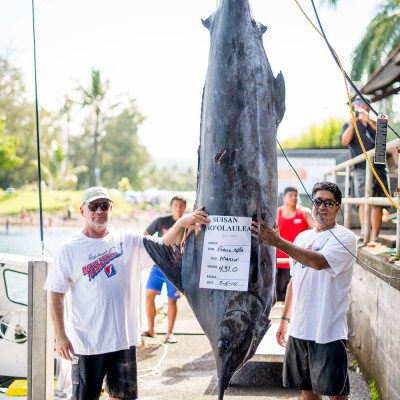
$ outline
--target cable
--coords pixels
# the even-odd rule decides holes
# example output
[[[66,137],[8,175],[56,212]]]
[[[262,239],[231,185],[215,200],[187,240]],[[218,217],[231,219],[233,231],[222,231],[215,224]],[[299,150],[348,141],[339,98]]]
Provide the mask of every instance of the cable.
[[[35,23],[34,0],[32,0],[32,17],[33,39],[33,45],[34,67],[34,77],[35,99],[36,127],[37,154],[38,164],[38,183],[39,205],[40,231],[41,245],[41,251],[42,257],[44,254],[44,244],[43,221],[42,196],[41,183],[41,168],[40,145],[39,115],[38,96],[37,79],[37,75],[36,48],[36,42]]]
[[[346,79],[350,84],[358,96],[366,103],[376,116],[379,114],[359,90],[351,79],[343,69],[340,62],[339,58],[337,54],[327,39],[319,19],[313,0],[311,0],[314,11],[321,30],[321,31],[317,28],[302,8],[298,1],[299,0],[295,0],[297,5],[303,14],[317,32],[325,41],[329,49],[337,64],[342,71]],[[393,127],[388,124],[388,126],[396,136],[400,139],[400,135]]]
[[[360,259],[334,234],[330,228],[328,228],[324,220],[322,219],[327,228],[330,232],[335,238],[346,250],[350,254],[356,259],[358,263],[362,265],[375,274],[388,278],[393,279],[400,279],[400,277],[396,277],[382,273],[373,268]],[[279,141],[276,140],[280,148],[282,153],[289,165],[292,169],[296,175],[306,194],[315,208],[318,214],[318,209],[315,205],[311,196],[306,189],[304,184],[293,165],[291,163],[288,158]]]
[[[348,81],[356,91],[367,105],[372,109],[369,103],[362,95],[358,90],[355,85],[345,72],[339,58],[334,50],[330,44],[326,36],[321,23],[313,0],[311,0],[312,5],[319,25],[322,32],[317,31],[321,34],[327,45],[337,64],[341,70],[344,77],[344,81],[347,94],[350,111],[352,118],[353,123],[360,146],[363,152],[371,170],[386,196],[395,208],[400,211],[400,206],[393,200],[372,164],[370,158],[366,155],[366,151],[359,132],[355,118],[354,112],[351,106],[351,99],[348,88],[347,83]],[[395,134],[400,138],[397,132],[392,129]],[[376,115],[379,114],[374,110],[373,110]],[[297,0],[294,1],[299,5]],[[311,22],[308,16],[307,19]]]

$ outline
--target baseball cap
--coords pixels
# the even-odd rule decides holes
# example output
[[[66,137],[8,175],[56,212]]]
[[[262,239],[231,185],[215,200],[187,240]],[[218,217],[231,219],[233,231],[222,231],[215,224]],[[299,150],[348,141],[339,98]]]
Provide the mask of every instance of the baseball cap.
[[[96,187],[92,187],[88,189],[83,193],[81,201],[81,204],[99,199],[106,199],[110,201],[112,201],[109,193],[104,187],[98,186]]]

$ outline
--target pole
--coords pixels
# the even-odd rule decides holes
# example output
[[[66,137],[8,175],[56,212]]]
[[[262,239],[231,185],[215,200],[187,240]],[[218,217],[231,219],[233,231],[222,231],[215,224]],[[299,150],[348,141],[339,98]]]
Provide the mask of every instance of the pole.
[[[400,253],[400,212],[398,209],[397,211],[397,215],[396,234],[396,254],[399,255]],[[400,145],[397,149],[398,155],[398,171],[397,190],[397,201],[399,205],[400,203]]]
[[[54,336],[48,316],[47,307],[47,293],[43,288],[47,273],[48,265],[47,261],[30,261],[28,267],[28,400],[49,400],[54,399]]]

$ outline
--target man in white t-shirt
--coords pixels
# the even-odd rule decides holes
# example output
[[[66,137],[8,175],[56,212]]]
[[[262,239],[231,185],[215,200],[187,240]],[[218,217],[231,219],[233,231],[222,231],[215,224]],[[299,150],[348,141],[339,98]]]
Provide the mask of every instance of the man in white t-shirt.
[[[285,305],[279,328],[276,335],[278,343],[286,348],[283,375],[284,387],[302,389],[303,400],[321,400],[323,395],[333,399],[347,400],[350,390],[347,369],[346,343],[348,334],[347,315],[349,304],[349,293],[356,253],[356,237],[352,232],[336,223],[336,218],[341,206],[342,193],[335,183],[321,182],[315,185],[312,191],[313,204],[312,211],[316,223],[315,228],[300,233],[293,243],[280,237],[278,231],[261,222],[260,227],[262,240],[267,244],[279,248],[291,257],[291,272],[292,278],[288,286]],[[253,236],[257,237],[258,225],[253,221]]]
[[[60,246],[55,255],[45,283],[45,289],[50,292],[50,310],[55,332],[55,349],[59,356],[72,362],[72,400],[94,400],[99,398],[104,378],[111,399],[137,400],[137,375],[135,346],[140,344],[139,309],[139,289],[141,270],[153,264],[143,245],[144,235],[128,231],[118,230],[108,226],[112,210],[112,200],[107,190],[102,187],[91,187],[83,193],[80,212],[86,222],[83,230],[74,235]],[[207,214],[200,209],[180,218],[163,238],[155,240],[166,245],[179,243],[183,235],[184,228],[200,230],[200,224],[208,224]],[[72,308],[67,330],[64,325],[64,296],[70,291]]]

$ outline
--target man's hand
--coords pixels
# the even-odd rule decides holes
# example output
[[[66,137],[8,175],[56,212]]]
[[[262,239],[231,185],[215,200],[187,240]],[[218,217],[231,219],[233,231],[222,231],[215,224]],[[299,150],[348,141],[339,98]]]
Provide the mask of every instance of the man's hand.
[[[287,343],[286,337],[288,329],[288,321],[282,319],[279,327],[276,333],[276,338],[279,345],[283,347],[286,347]]]
[[[56,338],[55,345],[55,350],[58,355],[63,358],[69,361],[72,361],[72,357],[75,353],[72,345],[68,337],[67,336],[63,336],[63,337]]]
[[[207,218],[208,214],[203,211],[203,206],[190,213],[179,218],[176,222],[162,238],[162,243],[165,245],[171,245],[180,243],[182,239],[184,230],[185,229],[201,231],[202,227],[201,225],[208,225],[211,221]]]
[[[281,240],[278,229],[275,229],[268,226],[265,221],[261,220],[260,224],[261,238],[264,243],[277,247],[277,245]],[[258,238],[258,226],[257,221],[252,221],[252,226],[251,228],[253,232],[252,235],[254,238]]]
[[[201,225],[207,225],[211,222],[208,218],[208,214],[202,210],[205,207],[200,207],[191,213],[186,215],[184,215],[180,218],[178,219],[177,223],[180,227],[190,229],[199,230],[199,232],[202,228]]]
[[[356,111],[358,112],[358,116],[357,119],[362,122],[365,127],[369,121],[369,112],[364,109],[365,108],[360,108]]]

